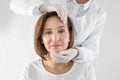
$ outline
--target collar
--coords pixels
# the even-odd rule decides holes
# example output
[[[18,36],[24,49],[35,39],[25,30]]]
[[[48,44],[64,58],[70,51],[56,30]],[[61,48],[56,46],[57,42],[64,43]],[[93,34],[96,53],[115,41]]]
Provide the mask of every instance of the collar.
[[[76,4],[75,5],[84,7],[83,8],[83,10],[85,10],[91,6],[89,5],[91,5],[93,0],[90,0],[84,4],[79,4],[75,1],[77,0],[66,0],[68,1],[72,1]]]

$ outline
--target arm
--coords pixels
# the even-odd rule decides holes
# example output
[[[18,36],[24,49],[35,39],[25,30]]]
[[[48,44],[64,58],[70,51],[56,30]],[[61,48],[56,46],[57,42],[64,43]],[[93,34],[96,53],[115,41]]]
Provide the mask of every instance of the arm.
[[[106,18],[106,14],[103,10],[99,10],[99,12],[97,13],[99,17],[98,18],[96,22],[95,27],[93,31],[88,37],[81,45],[77,46],[75,46],[79,51],[79,55],[75,58],[72,60],[79,63],[87,62],[88,60],[88,62],[92,61],[98,56],[99,52],[99,43],[101,35],[103,31],[103,29],[105,22]]]
[[[10,8],[15,14],[20,15],[28,15],[28,16],[40,14],[39,10],[38,9],[40,8],[36,8],[43,4],[43,0],[11,0],[10,3]]]
[[[87,76],[86,74],[86,80],[96,80],[96,77],[94,68],[90,63],[87,68],[87,72],[86,70],[87,74],[86,72]]]
[[[11,0],[10,4],[10,8],[15,14],[20,15],[26,15],[24,16],[28,15],[26,16],[40,15],[43,13],[40,9],[42,8],[42,10],[44,6],[44,10],[47,11],[54,11],[53,8],[58,8],[58,4],[62,4],[61,5],[65,4],[65,1],[63,0]],[[53,5],[57,4],[56,5],[56,6]]]
[[[66,63],[70,61],[70,60],[74,60],[72,61],[79,63],[90,62],[92,61],[98,56],[99,52],[99,43],[101,35],[103,31],[104,26],[106,18],[106,14],[103,10],[99,9],[96,14],[98,14],[94,17],[98,19],[95,20],[94,28],[93,30],[82,44],[75,45],[74,48],[72,48],[59,52],[59,54],[57,53],[52,54],[52,58],[54,58],[54,62],[55,61],[59,63]]]

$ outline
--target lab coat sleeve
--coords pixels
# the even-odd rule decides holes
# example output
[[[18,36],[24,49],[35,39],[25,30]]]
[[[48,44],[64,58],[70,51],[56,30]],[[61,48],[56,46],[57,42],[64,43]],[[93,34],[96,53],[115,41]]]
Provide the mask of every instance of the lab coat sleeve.
[[[79,55],[75,58],[72,60],[78,63],[89,62],[93,61],[98,55],[99,53],[99,43],[101,35],[103,31],[104,23],[105,25],[106,16],[106,12],[103,10],[98,10],[97,14],[98,18],[97,18],[94,30],[92,32],[82,44],[78,46],[76,46],[74,47],[78,48],[79,52]]]
[[[26,16],[27,14],[27,16],[38,15],[39,14],[40,15],[41,14],[39,10],[39,6],[43,4],[44,3],[43,0],[11,0],[10,3],[10,8],[15,14],[20,15]]]
[[[23,72],[21,73],[20,80],[29,80],[29,65],[27,65],[29,64],[25,65]]]
[[[86,80],[96,80],[96,77],[94,68],[91,64],[89,65],[88,66],[87,71],[86,75],[87,73],[86,77]]]

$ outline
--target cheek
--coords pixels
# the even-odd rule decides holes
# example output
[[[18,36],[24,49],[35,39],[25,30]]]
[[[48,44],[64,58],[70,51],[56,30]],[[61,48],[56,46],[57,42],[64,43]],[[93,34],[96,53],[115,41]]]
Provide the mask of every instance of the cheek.
[[[45,37],[44,37],[43,36],[42,40],[45,47],[46,47],[47,43],[48,45],[49,39]]]
[[[62,38],[64,42],[64,44],[67,44],[64,46],[68,46],[68,45],[70,41],[70,37],[71,36],[67,35]]]
[[[47,41],[47,39],[43,37],[42,39],[43,43],[46,43]]]
[[[70,43],[70,38],[67,36],[63,38],[64,42],[68,43],[69,41]]]
[[[68,33],[64,34],[63,39],[64,40],[67,42],[70,42],[70,35],[71,34]]]

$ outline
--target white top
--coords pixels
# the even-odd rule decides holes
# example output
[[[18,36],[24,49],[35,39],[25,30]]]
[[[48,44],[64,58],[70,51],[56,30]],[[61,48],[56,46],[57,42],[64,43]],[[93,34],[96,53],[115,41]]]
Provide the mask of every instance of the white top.
[[[39,59],[35,61],[25,66],[25,67],[20,80],[96,80],[94,69],[92,65],[85,63],[87,64],[83,64],[73,63],[73,65],[69,71],[65,73],[61,74],[54,74],[47,71],[44,67],[42,63],[42,61],[43,60]]]
[[[106,15],[105,11],[97,5],[94,1],[95,0],[89,0],[87,3],[83,4],[79,4],[74,0],[54,0],[54,4],[55,3],[59,4],[58,3],[62,4],[62,3],[66,4],[66,5],[71,17],[72,17],[74,23],[75,29],[74,47],[78,48],[79,49],[80,57],[79,55],[76,59],[72,60],[75,61],[79,63],[90,61],[92,61],[98,56],[99,52],[99,43],[102,31],[103,31],[104,23],[105,23]],[[25,15],[32,15],[41,14],[36,7],[37,7],[44,3],[53,3],[53,0],[11,0],[10,6],[11,10],[13,10],[16,14]]]

